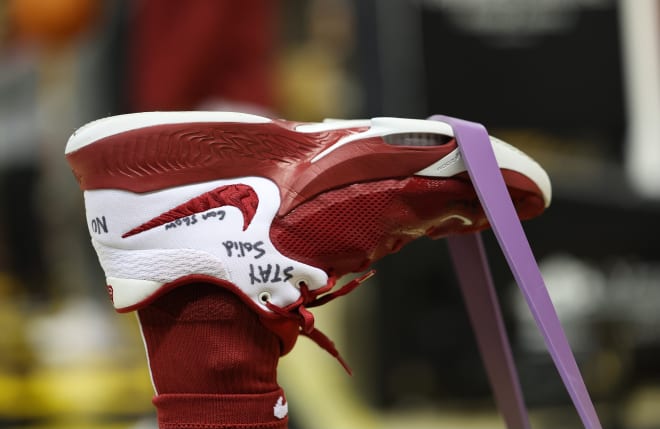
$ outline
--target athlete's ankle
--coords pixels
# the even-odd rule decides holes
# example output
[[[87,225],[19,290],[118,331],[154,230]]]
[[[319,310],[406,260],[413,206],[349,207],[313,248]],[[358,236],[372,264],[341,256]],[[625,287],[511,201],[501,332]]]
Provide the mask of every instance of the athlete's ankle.
[[[286,427],[285,399],[276,379],[276,368],[282,349],[280,339],[263,325],[254,311],[232,292],[216,285],[204,284],[192,284],[177,288],[163,295],[139,311],[139,318],[145,340],[153,382],[157,393],[154,402],[158,410],[160,427],[179,427],[184,424],[202,428],[229,427],[228,424],[243,425],[259,422],[258,427]],[[214,426],[220,420],[224,425]]]

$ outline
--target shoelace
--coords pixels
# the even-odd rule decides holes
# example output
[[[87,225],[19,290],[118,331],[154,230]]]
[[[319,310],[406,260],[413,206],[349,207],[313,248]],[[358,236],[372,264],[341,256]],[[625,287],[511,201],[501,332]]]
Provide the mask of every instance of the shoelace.
[[[323,294],[329,288],[324,288],[316,291],[310,290],[307,284],[301,282],[300,286],[301,296],[299,300],[292,304],[285,307],[280,307],[269,302],[266,303],[267,308],[282,317],[295,320],[300,327],[300,333],[308,337],[318,345],[339,361],[348,374],[352,375],[351,369],[336,348],[334,342],[314,326],[315,321],[314,316],[308,309],[322,305],[349,293],[375,274],[375,270],[371,270],[366,273],[350,281],[339,289],[335,291]],[[333,286],[337,278],[331,278],[329,284]]]

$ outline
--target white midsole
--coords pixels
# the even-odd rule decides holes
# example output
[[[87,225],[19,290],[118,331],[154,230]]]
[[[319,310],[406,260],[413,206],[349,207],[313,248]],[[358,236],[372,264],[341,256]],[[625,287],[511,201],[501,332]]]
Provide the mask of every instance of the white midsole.
[[[549,176],[539,164],[521,151],[505,142],[493,137],[490,137],[493,149],[499,168],[518,172],[525,176],[530,178],[539,188],[543,196],[545,207],[550,205],[552,194],[552,189]],[[427,167],[414,174],[416,175],[430,177],[451,177],[467,171],[466,167],[458,147],[446,156]]]

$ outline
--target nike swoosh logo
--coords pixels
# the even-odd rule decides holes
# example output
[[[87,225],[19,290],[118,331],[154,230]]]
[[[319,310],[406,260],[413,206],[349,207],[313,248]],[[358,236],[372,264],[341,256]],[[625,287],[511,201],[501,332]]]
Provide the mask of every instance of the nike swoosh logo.
[[[217,188],[193,198],[184,203],[161,214],[123,234],[122,238],[130,237],[188,216],[224,206],[233,206],[238,208],[244,216],[243,232],[248,228],[256,212],[258,205],[258,196],[252,187],[241,184],[236,185],[228,185]]]
[[[284,396],[280,396],[278,399],[277,403],[275,404],[273,408],[274,414],[275,417],[281,420],[285,418],[288,414],[288,404],[283,397]]]

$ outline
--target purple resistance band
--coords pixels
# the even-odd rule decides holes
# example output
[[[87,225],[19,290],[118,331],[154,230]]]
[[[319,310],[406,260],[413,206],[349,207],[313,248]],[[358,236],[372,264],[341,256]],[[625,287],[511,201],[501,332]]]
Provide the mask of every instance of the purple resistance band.
[[[461,235],[447,237],[451,257],[459,282],[471,323],[477,340],[477,344],[492,388],[496,404],[501,413],[507,428],[514,429],[531,429],[530,425],[508,339],[489,268],[480,233]]]
[[[428,119],[446,122],[452,127],[463,160],[484,210],[516,281],[544,338],[546,345],[585,428],[590,429],[600,429],[601,425],[573,355],[506,187],[485,128],[480,124],[440,115],[435,115]],[[471,235],[452,237],[449,242],[451,252],[479,344],[480,349],[495,395],[497,403],[509,428],[528,428],[529,424],[513,362],[511,352],[480,239]],[[466,261],[477,263],[481,266],[479,274],[474,274],[474,265],[467,266]],[[477,255],[466,259],[470,254]]]

